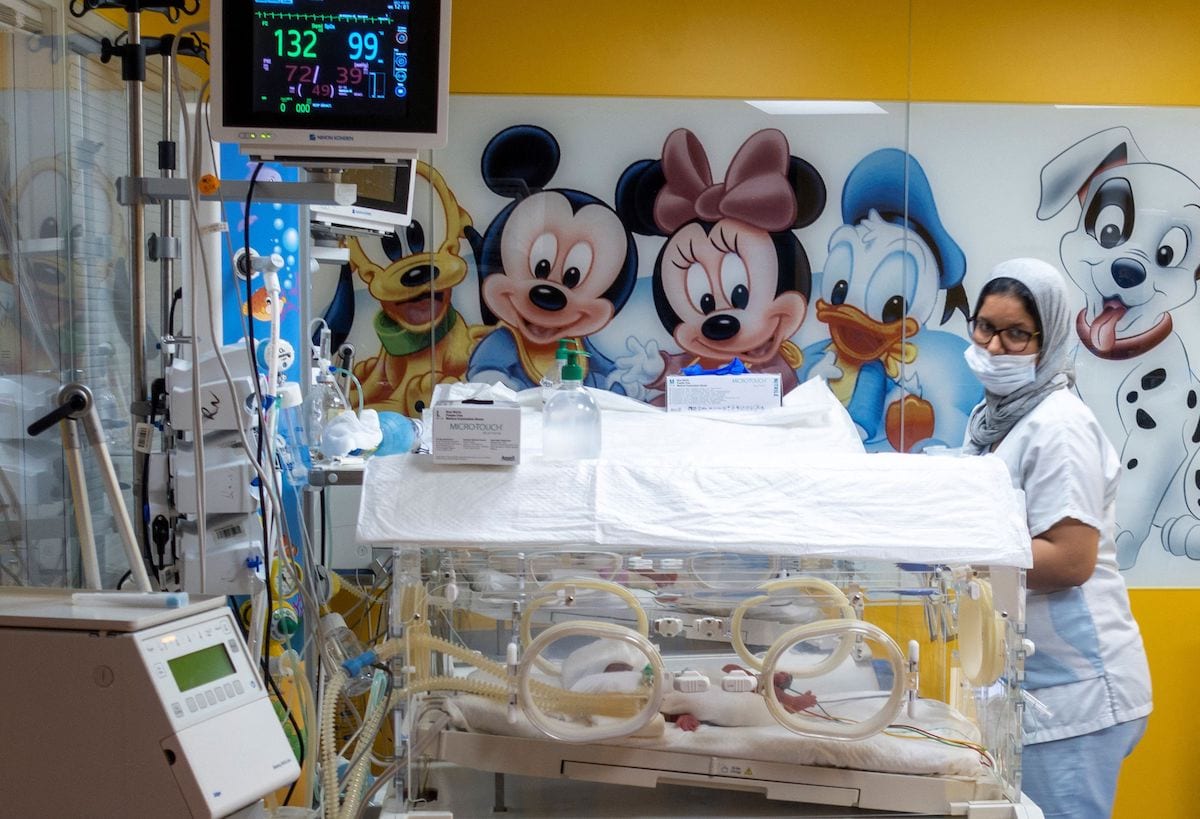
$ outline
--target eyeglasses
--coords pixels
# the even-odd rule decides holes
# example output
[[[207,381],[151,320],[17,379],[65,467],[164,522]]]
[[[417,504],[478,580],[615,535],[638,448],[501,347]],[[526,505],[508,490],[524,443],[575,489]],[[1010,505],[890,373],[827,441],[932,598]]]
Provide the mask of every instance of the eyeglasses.
[[[984,347],[991,342],[992,338],[999,334],[1002,347],[1009,352],[1021,352],[1025,350],[1032,339],[1041,334],[1035,331],[1029,331],[1016,326],[1001,328],[997,327],[987,319],[976,317],[969,320],[969,326],[973,340]]]

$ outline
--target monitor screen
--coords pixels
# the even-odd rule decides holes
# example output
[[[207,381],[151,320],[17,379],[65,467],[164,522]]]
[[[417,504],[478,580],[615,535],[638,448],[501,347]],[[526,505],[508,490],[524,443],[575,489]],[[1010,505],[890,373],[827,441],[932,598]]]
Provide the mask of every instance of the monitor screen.
[[[181,692],[206,684],[234,673],[235,668],[223,644],[217,643],[201,650],[168,660],[168,666]]]
[[[393,233],[399,228],[410,224],[416,175],[411,162],[403,161],[397,164],[345,169],[341,175],[341,182],[356,184],[356,200],[351,206],[311,205],[309,209],[311,222],[328,227],[333,234],[353,234],[379,235]]]
[[[352,183],[356,185],[356,205],[405,213],[411,211],[412,181],[412,163],[402,163],[397,165],[379,166],[368,168],[354,168],[344,171],[341,178],[342,183]]]
[[[270,143],[286,143],[314,155],[375,145],[411,148],[440,147],[445,144],[445,98],[449,0],[213,0],[213,131],[216,139],[263,146],[264,155],[271,155]]]

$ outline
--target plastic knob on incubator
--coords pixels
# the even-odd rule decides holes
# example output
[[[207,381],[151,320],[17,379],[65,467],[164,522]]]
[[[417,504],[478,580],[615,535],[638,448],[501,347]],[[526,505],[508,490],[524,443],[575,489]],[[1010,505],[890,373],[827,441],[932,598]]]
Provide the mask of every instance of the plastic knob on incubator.
[[[709,690],[710,684],[709,678],[696,670],[692,669],[686,669],[682,673],[675,675],[673,682],[674,689],[682,693],[702,693]]]
[[[757,679],[746,671],[738,669],[729,672],[722,678],[721,685],[722,690],[728,692],[751,692],[757,687]]]
[[[656,619],[653,624],[654,632],[659,635],[665,637],[675,637],[681,634],[684,629],[683,621],[679,618],[673,617]]]

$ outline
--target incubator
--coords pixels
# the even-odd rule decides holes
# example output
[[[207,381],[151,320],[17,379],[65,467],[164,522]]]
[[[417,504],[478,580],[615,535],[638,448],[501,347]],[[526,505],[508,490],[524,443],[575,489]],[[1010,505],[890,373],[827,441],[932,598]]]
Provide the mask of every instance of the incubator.
[[[1022,498],[998,459],[864,454],[849,418],[821,381],[794,390],[781,409],[747,415],[668,415],[615,395],[602,395],[606,445],[599,459],[561,462],[541,457],[539,391],[524,392],[522,465],[516,470],[438,465],[416,454],[371,459],[364,477],[357,538],[368,545],[392,547],[391,634],[335,677],[326,693],[328,709],[364,663],[392,669],[396,763],[364,794],[360,787],[342,811],[352,816],[363,800],[389,785],[400,816],[418,800],[423,766],[451,764],[479,771],[650,787],[667,783],[760,792],[772,799],[925,815],[1036,817],[1036,807],[1020,803],[1021,681],[1024,657],[1023,569],[1032,563]]]

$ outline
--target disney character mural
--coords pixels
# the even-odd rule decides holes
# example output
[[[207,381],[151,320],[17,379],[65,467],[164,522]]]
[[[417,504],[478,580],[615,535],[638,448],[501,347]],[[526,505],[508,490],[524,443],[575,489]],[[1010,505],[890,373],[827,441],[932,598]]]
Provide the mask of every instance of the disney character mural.
[[[470,381],[499,382],[517,390],[535,387],[555,367],[555,354],[559,339],[573,339],[586,354],[584,385],[624,392],[614,364],[586,338],[607,326],[628,300],[636,281],[637,257],[635,242],[613,209],[592,194],[569,188],[547,188],[559,165],[560,149],[555,137],[543,127],[516,124],[497,133],[486,146],[481,159],[481,173],[489,190],[511,200],[492,221],[482,236],[472,236],[479,265],[481,313],[485,324],[497,326],[475,347],[466,371]]]
[[[1199,384],[1184,343],[1175,330],[1172,314],[1194,302],[1200,265],[1200,187],[1178,169],[1147,160],[1127,127],[1119,126],[1095,133],[1071,145],[1042,168],[1038,219],[1049,220],[1077,201],[1080,207],[1078,222],[1060,240],[1060,256],[1066,272],[1085,297],[1075,323],[1080,343],[1075,358],[1077,392],[1095,413],[1120,454],[1124,467],[1117,504],[1117,558],[1122,568],[1132,567],[1153,525],[1160,525],[1163,545],[1170,553],[1200,560],[1200,467],[1195,460],[1183,468],[1200,443],[1197,404]]]
[[[969,413],[983,392],[962,358],[967,342],[958,335],[928,328],[942,293],[941,325],[946,323],[957,310],[967,317],[967,299],[961,283],[967,266],[964,253],[942,224],[926,174],[917,159],[900,149],[888,148],[868,154],[852,169],[843,188],[841,207],[843,224],[831,234],[815,317],[829,327],[830,339],[806,347],[801,379],[823,375],[856,424],[869,450],[918,451],[931,444],[960,445]]]
[[[694,363],[713,369],[738,358],[752,371],[781,374],[784,394],[798,384],[796,369],[802,363],[799,349],[789,339],[803,323],[811,288],[811,270],[807,254],[792,230],[812,223],[824,208],[826,193],[823,179],[811,164],[791,154],[785,135],[771,128],[753,133],[736,152],[722,181],[715,181],[704,148],[695,134],[683,128],[672,131],[664,143],[661,159],[637,161],[625,169],[618,184],[617,211],[635,233],[667,237],[653,268],[652,289],[658,318],[682,350],[678,353],[659,352],[659,361],[641,361],[644,371],[654,375],[645,386],[654,391],[663,390],[666,376]],[[657,393],[653,403],[663,403],[662,393]]]
[[[354,374],[361,382],[365,407],[419,417],[432,398],[434,384],[462,380],[466,374],[469,354],[486,329],[468,324],[451,303],[451,290],[467,278],[468,264],[460,253],[460,245],[469,235],[471,220],[439,171],[420,160],[416,164],[418,191],[428,185],[432,190],[433,213],[425,224],[415,219],[401,234],[379,238],[352,237],[347,240],[351,267],[368,287],[370,295],[381,305],[372,325],[380,344],[378,352],[355,365]]]

